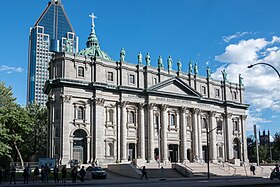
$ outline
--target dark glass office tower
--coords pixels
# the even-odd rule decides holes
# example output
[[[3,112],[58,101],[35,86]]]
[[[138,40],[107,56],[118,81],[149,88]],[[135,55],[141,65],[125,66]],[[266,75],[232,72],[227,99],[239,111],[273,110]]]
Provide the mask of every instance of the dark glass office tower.
[[[48,78],[48,64],[50,60],[53,53],[59,52],[76,53],[78,50],[78,37],[76,37],[74,30],[72,27],[61,2],[61,0],[52,0],[47,6],[44,11],[36,22],[33,28],[30,29],[29,41],[28,70],[28,74],[27,103],[32,103],[36,102],[42,106],[44,106],[47,100],[46,96],[43,91],[44,86],[45,82]]]

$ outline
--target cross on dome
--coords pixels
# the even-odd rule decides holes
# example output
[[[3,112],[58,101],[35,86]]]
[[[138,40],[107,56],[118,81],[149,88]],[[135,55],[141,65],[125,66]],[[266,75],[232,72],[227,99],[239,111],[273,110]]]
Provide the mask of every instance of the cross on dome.
[[[95,26],[94,21],[95,18],[97,18],[94,14],[93,12],[91,15],[88,16],[92,18],[92,26]]]

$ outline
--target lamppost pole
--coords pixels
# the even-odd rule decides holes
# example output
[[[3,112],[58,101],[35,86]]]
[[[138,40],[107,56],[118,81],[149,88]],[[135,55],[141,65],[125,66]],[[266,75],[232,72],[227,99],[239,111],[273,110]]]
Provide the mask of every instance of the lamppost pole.
[[[216,129],[218,128],[216,127],[214,128],[209,131],[209,128],[207,128],[207,175],[209,179],[210,177],[210,158],[209,143],[209,134]]]
[[[280,74],[276,68],[270,64],[266,63],[255,63],[257,64],[252,64],[247,67],[247,68],[251,68],[257,65],[265,65],[269,66],[275,70],[279,77],[280,80]]]

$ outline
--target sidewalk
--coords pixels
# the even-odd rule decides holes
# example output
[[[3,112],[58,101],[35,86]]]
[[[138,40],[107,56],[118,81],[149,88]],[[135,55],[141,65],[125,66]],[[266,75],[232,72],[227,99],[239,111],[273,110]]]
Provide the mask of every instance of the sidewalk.
[[[206,181],[210,183],[212,182],[210,181],[216,181],[214,182],[220,181],[218,186],[229,186],[233,187],[248,186],[262,186],[271,185],[280,186],[280,182],[279,180],[275,180],[271,181],[270,180],[266,178],[250,177],[213,177],[209,179],[208,179],[204,177],[196,177],[194,178],[166,178],[163,180],[159,178],[155,178],[147,180],[143,180],[131,178],[109,179],[102,179],[100,180],[96,179],[92,180],[88,180],[84,182],[77,181],[76,183],[72,183],[70,180],[65,183],[54,183],[54,181],[49,181],[49,183],[44,183],[40,182],[34,183],[32,182],[28,184],[23,184],[23,181],[16,181],[16,184],[9,184],[9,182],[5,182],[1,184],[0,183],[0,187],[23,186],[27,187],[44,186],[85,186],[102,185],[106,186],[118,184],[118,185],[125,184],[130,184],[132,185],[136,183],[138,184],[142,184],[146,186],[148,185],[146,184],[165,183],[171,183],[173,184],[177,182],[184,182],[184,181],[188,183],[188,186],[192,186],[190,182],[194,184],[197,182]],[[231,182],[226,182],[230,180]]]

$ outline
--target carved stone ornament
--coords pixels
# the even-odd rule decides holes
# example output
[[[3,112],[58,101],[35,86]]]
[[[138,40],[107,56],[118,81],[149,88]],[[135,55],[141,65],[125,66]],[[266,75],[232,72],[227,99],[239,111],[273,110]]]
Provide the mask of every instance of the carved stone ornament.
[[[130,103],[127,101],[120,101],[119,104],[121,108],[125,107]]]
[[[104,106],[105,100],[104,98],[97,98],[95,99],[96,105],[103,106]]]
[[[168,105],[164,104],[162,106],[161,104],[161,109],[162,111],[166,111],[168,107]]]
[[[187,107],[182,107],[180,108],[182,113],[186,113]]]
[[[72,96],[70,95],[64,95],[62,94],[60,95],[64,103],[65,102],[70,103],[72,98]]]
[[[153,109],[155,105],[155,103],[149,103],[148,105],[149,109]]]
[[[214,116],[218,113],[215,111],[210,111],[210,117],[216,117]]]
[[[241,116],[242,120],[246,120],[247,119],[247,115],[243,115]]]
[[[48,98],[49,101],[54,101],[55,99],[55,95],[53,94],[51,95],[49,95]]]
[[[198,108],[193,108],[192,113],[193,114],[197,114],[197,115],[202,111]]]
[[[138,106],[139,104],[139,109],[143,109],[145,107],[146,103],[139,103]]]
[[[233,114],[231,113],[227,113],[227,118],[231,118]]]

